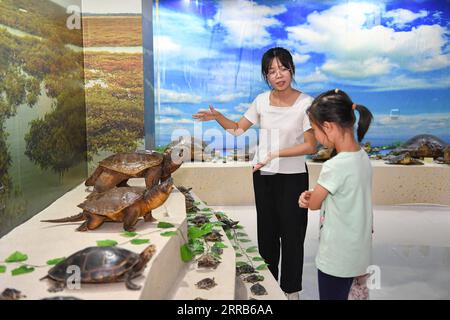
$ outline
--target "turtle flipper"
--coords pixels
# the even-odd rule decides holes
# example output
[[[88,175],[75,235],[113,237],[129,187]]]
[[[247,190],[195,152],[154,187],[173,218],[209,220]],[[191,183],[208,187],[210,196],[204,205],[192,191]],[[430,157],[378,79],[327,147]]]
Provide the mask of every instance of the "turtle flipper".
[[[131,280],[137,276],[134,272],[129,272],[126,276],[125,281],[126,287],[130,290],[140,290],[141,288],[141,286],[137,285],[131,281]]]
[[[123,226],[124,230],[129,231],[131,232],[135,230],[135,226],[139,217],[139,209],[133,206],[127,208],[125,212],[125,216],[123,220]]]
[[[144,217],[144,221],[147,222],[154,222],[158,220],[156,219],[152,216],[152,211],[150,211],[146,213]]]

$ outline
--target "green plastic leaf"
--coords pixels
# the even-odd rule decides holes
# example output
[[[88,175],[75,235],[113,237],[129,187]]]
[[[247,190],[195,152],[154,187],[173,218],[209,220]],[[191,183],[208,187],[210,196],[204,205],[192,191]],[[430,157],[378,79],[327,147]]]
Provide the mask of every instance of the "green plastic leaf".
[[[4,265],[0,265],[0,273],[5,273],[6,271],[6,266]]]
[[[238,225],[235,226],[236,229],[244,229],[244,227],[243,226],[238,224]]]
[[[26,261],[28,258],[27,254],[21,253],[23,252],[16,251],[8,257],[8,258],[4,261],[8,263],[15,262],[19,262]]]
[[[214,247],[220,248],[224,249],[222,248],[227,248],[227,246],[222,242],[216,242],[214,245]]]
[[[194,201],[194,205],[196,206],[201,205],[201,202],[197,201]]]
[[[239,250],[240,248],[237,246],[233,245],[233,247],[235,250]]]
[[[201,211],[211,212],[213,210],[210,208],[205,208],[201,209]]]
[[[202,241],[198,239],[194,239],[190,245],[190,249],[191,248],[194,255],[201,254],[204,252],[204,246]]]
[[[236,264],[237,267],[244,266],[244,265],[248,265],[246,262],[242,261],[237,261]]]
[[[257,267],[256,266],[256,270],[258,270],[258,271],[267,269],[268,264],[264,263],[262,264]]]
[[[255,246],[253,246],[246,249],[247,254],[248,253],[253,253],[258,252],[258,248]]]
[[[106,239],[108,240],[100,240],[96,241],[97,245],[98,246],[102,247],[109,246],[115,246],[119,243],[118,242],[114,240],[110,240]]]
[[[231,231],[227,230],[226,233],[227,238],[230,240],[234,239],[233,238],[233,234],[232,236]]]
[[[188,238],[191,239],[195,239],[200,238],[203,234],[202,230],[200,228],[193,226],[192,226],[188,228]]]
[[[12,270],[11,273],[14,276],[27,273],[33,272],[35,269],[33,267],[25,266],[25,265],[18,268]]]
[[[249,239],[238,239],[238,241],[245,243],[251,242],[251,240]]]
[[[194,257],[194,255],[191,250],[187,244],[185,244],[180,247],[180,252],[182,261],[187,262],[191,261]]]
[[[62,257],[53,259],[47,261],[47,265],[55,265],[65,260],[67,258],[65,257]]]
[[[168,237],[176,236],[177,234],[177,232],[175,231],[168,231],[167,232],[163,232],[159,235],[163,236]]]
[[[215,226],[220,226],[221,227],[226,225],[222,222],[218,221],[217,221],[212,223],[214,227]]]
[[[242,254],[241,254],[237,252],[236,252],[235,256],[238,257],[242,257]]]
[[[146,244],[150,242],[150,240],[148,239],[133,239],[129,242],[131,242],[131,244],[137,245]]]
[[[249,235],[247,233],[243,232],[238,232],[235,234],[239,237],[246,237]]]
[[[121,233],[121,236],[128,237],[136,237],[134,236],[139,235],[135,232],[123,231],[125,232]]]
[[[253,257],[252,260],[255,261],[263,261],[265,260],[261,257],[257,256],[255,257]]]
[[[161,228],[165,229],[167,228],[171,228],[176,227],[173,224],[165,222],[159,222],[157,226],[157,228]]]

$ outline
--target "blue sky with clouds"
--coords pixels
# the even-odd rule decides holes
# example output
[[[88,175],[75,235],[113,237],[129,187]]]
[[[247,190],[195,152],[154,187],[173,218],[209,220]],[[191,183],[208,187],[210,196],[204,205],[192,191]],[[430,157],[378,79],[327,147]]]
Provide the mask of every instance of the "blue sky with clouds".
[[[404,139],[419,133],[432,133],[450,142],[450,79],[449,24],[450,4],[446,1],[268,1],[231,0],[211,1],[182,0],[178,1],[159,1],[158,8],[154,7],[154,36],[156,92],[160,116],[157,120],[161,140],[177,127],[193,131],[194,125],[191,114],[212,104],[230,118],[238,120],[256,95],[269,87],[261,80],[260,61],[262,55],[269,47],[280,46],[288,48],[293,54],[296,67],[296,87],[313,96],[332,88],[339,88],[348,92],[355,102],[364,104],[375,113],[375,121],[366,139],[386,143]],[[215,123],[203,123],[203,128],[218,128]],[[389,117],[392,112],[399,117]]]

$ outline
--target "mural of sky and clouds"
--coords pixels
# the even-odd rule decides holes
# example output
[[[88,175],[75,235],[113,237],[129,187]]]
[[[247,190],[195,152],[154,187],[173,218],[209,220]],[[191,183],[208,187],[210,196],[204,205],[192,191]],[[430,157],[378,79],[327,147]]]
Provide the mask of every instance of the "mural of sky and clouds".
[[[450,3],[446,1],[275,1],[254,0],[184,1],[160,1],[154,4],[155,85],[157,89],[157,106],[160,110],[159,125],[161,137],[168,134],[175,128],[193,129],[192,113],[211,104],[233,119],[238,120],[255,96],[268,88],[260,76],[260,58],[269,47],[280,46],[288,48],[293,54],[296,65],[296,87],[313,96],[332,88],[339,88],[348,92],[356,102],[367,105],[375,114],[375,122],[366,139],[386,143],[398,141],[419,133],[432,133],[450,142],[450,78],[449,23]],[[203,128],[218,127],[212,123],[206,123]]]

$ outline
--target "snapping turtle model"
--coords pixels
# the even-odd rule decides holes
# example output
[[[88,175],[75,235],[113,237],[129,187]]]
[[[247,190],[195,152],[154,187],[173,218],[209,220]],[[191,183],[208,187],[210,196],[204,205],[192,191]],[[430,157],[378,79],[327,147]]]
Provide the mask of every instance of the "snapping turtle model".
[[[22,298],[26,298],[26,296],[21,293],[22,292],[18,290],[13,288],[6,288],[0,295],[0,300],[18,300]]]
[[[214,278],[204,278],[195,284],[195,286],[199,289],[204,289],[208,290],[216,286],[217,284],[214,280]]]
[[[413,137],[407,141],[402,145],[396,149],[392,150],[392,154],[397,155],[402,154],[408,152],[412,158],[419,158],[430,157],[437,158],[443,156],[443,151],[447,144],[442,140],[435,136],[428,134],[422,134]]]
[[[168,198],[173,188],[173,179],[169,178],[164,182],[149,189],[142,187],[125,187],[112,189],[86,200],[77,207],[83,208],[83,212],[75,216],[52,220],[44,220],[41,222],[50,222],[55,223],[85,221],[77,230],[82,231],[93,230],[99,227],[106,221],[123,222],[123,228],[127,231],[133,231],[135,225],[140,217],[144,217],[145,221],[150,222],[155,221],[151,213],[152,210],[162,205]]]
[[[412,157],[411,156],[408,152],[395,156],[389,156],[385,158],[385,163],[389,164],[393,164],[412,165],[423,165],[423,163],[419,160]]]
[[[141,287],[133,283],[132,280],[141,274],[147,264],[154,254],[156,250],[155,245],[150,245],[139,254],[120,247],[88,247],[73,254],[63,261],[50,269],[47,275],[40,280],[47,279],[53,280],[54,284],[48,291],[55,292],[63,290],[69,277],[73,276],[72,272],[67,273],[68,267],[73,266],[77,266],[81,272],[79,274],[81,283],[96,283],[125,282],[127,288],[131,290],[139,290]]]
[[[263,286],[259,283],[255,283],[255,284],[251,286],[250,291],[251,289],[252,294],[257,295],[266,295],[268,294],[264,286]]]
[[[146,153],[142,152],[126,153],[120,153],[109,156],[100,162],[97,168],[91,176],[85,182],[85,186],[94,186],[94,191],[99,192],[104,192],[118,186],[127,186],[127,182],[129,178],[135,178],[144,177],[146,185],[149,188],[157,184],[161,178],[162,181],[170,177],[171,174],[181,166],[182,162],[180,158],[183,154],[183,149],[175,146],[167,149],[163,154],[156,152]],[[172,159],[173,151],[178,152],[179,159]]]

